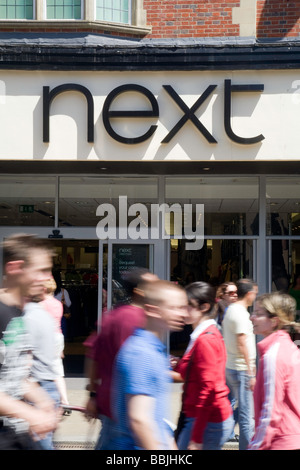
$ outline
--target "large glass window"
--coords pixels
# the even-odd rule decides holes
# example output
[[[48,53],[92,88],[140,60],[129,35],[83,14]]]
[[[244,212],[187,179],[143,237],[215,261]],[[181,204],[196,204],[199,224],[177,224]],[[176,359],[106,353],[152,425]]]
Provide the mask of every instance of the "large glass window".
[[[131,0],[96,0],[96,19],[105,21],[123,23],[130,23],[130,8]]]
[[[43,177],[31,176],[26,177],[20,176],[2,176],[0,179],[0,225],[13,226],[54,226],[55,212],[55,198],[56,178],[47,176]]]
[[[289,237],[300,235],[300,177],[266,177],[266,184],[267,224],[267,235],[271,237],[269,254],[270,258],[270,267],[271,271],[270,278],[270,290],[288,291],[291,286],[300,272],[300,254],[299,250],[300,244],[299,240],[292,241]]]
[[[300,235],[300,177],[267,177],[266,182],[267,219],[267,235]]]
[[[202,250],[186,250],[186,241],[181,239],[173,239],[169,241],[171,245],[170,256],[170,263],[171,281],[175,282],[181,285],[185,286],[192,282],[201,281],[207,282],[216,288],[224,282],[235,282],[242,277],[255,278],[254,265],[254,241],[249,239],[205,239]],[[182,332],[178,332],[170,334],[170,343],[171,353],[177,356],[181,356],[186,348],[190,335],[192,331],[190,326],[186,326]]]
[[[145,178],[109,177],[105,178],[97,177],[60,177],[59,204],[59,226],[92,226],[96,228],[102,217],[96,214],[97,209],[100,205],[107,204],[113,209],[111,213],[115,212],[116,226],[127,227],[130,222],[134,220],[141,227],[147,228],[151,225],[150,208],[150,203],[156,203],[158,199],[158,186],[156,178]],[[133,206],[133,204],[141,204],[141,206]]]
[[[0,0],[0,18],[3,19],[29,19],[27,20],[33,19],[33,0],[10,0],[8,1],[4,0]]]
[[[224,282],[235,282],[239,279],[245,277],[255,278],[253,270],[253,240],[247,239],[205,239],[203,248],[200,250],[185,250],[186,240],[171,239],[171,246],[171,280],[180,284],[185,285],[195,281],[205,281],[217,286]]]
[[[82,4],[81,0],[47,0],[47,19],[51,19],[62,20],[69,19],[80,20],[82,17]]]
[[[212,235],[258,235],[258,178],[254,177],[219,177],[175,178],[171,177],[166,179],[166,201],[170,206],[177,203],[182,207],[184,215],[184,204],[190,204],[193,210],[194,218],[196,219],[195,209],[197,204],[204,204],[204,228],[205,234]],[[194,224],[198,222],[194,220]]]

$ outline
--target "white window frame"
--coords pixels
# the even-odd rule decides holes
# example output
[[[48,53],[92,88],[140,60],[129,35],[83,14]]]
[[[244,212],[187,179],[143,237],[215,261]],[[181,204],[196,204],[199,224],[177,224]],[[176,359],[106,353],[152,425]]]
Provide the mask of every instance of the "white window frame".
[[[81,19],[47,19],[47,5],[46,0],[33,0],[33,19],[5,19],[0,18],[0,27],[7,27],[16,28],[16,33],[19,28],[32,28],[32,31],[41,28],[55,28],[59,26],[63,32],[65,27],[80,28],[98,30],[102,33],[107,31],[111,33],[129,33],[133,35],[146,35],[152,32],[152,27],[147,24],[147,13],[145,9],[143,0],[130,0],[130,23],[119,23],[100,20],[96,20],[96,4],[95,0],[81,0]]]
[[[31,21],[36,20],[36,0],[33,0],[33,17],[32,19],[20,18],[22,19],[12,18],[0,18],[0,21],[14,21],[18,22],[25,21]]]
[[[81,18],[79,19],[70,18],[68,19],[48,19],[47,16],[47,0],[43,0],[43,19],[50,22],[55,22],[62,21],[66,22],[73,21],[81,21],[85,19],[84,15],[85,11],[85,2],[89,0],[80,0],[81,2]]]
[[[128,11],[128,15],[129,21],[128,23],[116,22],[112,22],[104,20],[101,20],[97,19],[97,0],[93,0],[94,4],[94,20],[97,21],[104,21],[108,23],[112,23],[116,24],[133,25],[133,17],[132,13],[133,9],[132,6],[133,0],[128,0],[129,4]]]

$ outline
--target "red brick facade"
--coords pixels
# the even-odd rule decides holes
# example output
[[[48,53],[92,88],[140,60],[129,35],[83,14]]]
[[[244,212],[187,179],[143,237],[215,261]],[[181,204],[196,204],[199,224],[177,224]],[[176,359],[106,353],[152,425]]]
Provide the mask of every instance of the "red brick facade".
[[[147,15],[147,25],[152,27],[152,32],[145,36],[149,38],[172,38],[231,37],[240,36],[240,24],[233,24],[233,8],[247,9],[252,4],[241,0],[147,0],[143,0],[143,7]],[[256,38],[268,38],[300,37],[300,0],[254,0],[252,7],[254,10],[256,1]],[[1,32],[15,31],[22,32],[87,32],[91,34],[111,34],[115,36],[132,37],[143,37],[140,32],[118,31],[115,27],[112,31],[101,29],[93,23],[86,27],[71,25],[67,21],[65,26],[55,27],[55,21],[48,28],[44,21],[42,25],[37,23],[27,28],[23,22],[19,25],[15,23],[11,25],[2,23]]]
[[[277,37],[281,38],[286,37],[300,37],[300,0],[257,0],[257,38],[272,37]]]
[[[232,7],[240,7],[240,0],[236,1],[230,0],[217,1],[207,0],[196,1],[192,0],[144,0],[144,7],[147,12],[147,23],[152,26],[152,33],[149,37],[158,38],[185,37],[202,37],[225,36],[239,36],[239,25],[232,23]]]
[[[232,17],[232,8],[242,6],[243,1],[225,0],[218,1],[210,0],[203,0],[199,1],[187,0],[144,0],[144,7],[147,12],[147,21],[152,27],[152,33],[149,37],[159,38],[182,37],[205,37],[240,36],[240,28],[238,24],[233,24]],[[261,38],[266,37],[275,37],[279,38],[288,37],[296,37],[300,36],[300,0],[256,0],[256,13],[257,17],[256,26],[256,36]]]

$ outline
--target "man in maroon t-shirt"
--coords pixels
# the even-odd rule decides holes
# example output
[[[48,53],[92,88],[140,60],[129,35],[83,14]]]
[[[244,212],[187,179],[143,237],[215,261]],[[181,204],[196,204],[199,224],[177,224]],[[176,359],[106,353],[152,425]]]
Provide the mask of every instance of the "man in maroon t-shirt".
[[[137,269],[126,277],[125,287],[127,295],[131,298],[131,303],[118,306],[109,312],[105,314],[101,327],[101,332],[97,335],[92,347],[92,364],[90,368],[90,386],[89,384],[90,396],[86,407],[88,417],[100,418],[101,422],[101,430],[98,442],[96,445],[96,450],[110,450],[110,441],[113,434],[114,425],[111,412],[111,387],[113,367],[115,358],[121,346],[128,337],[134,332],[136,328],[143,328],[145,324],[145,317],[143,307],[143,283],[157,280],[157,276],[152,274],[145,270],[141,269]]]

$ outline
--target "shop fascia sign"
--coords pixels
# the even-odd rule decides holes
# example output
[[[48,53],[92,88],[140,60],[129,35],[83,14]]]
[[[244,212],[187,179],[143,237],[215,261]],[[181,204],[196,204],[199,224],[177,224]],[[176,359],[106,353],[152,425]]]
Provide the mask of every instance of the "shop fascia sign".
[[[146,87],[136,84],[124,84],[113,89],[107,96],[104,103],[102,115],[104,127],[110,136],[115,140],[124,144],[139,144],[149,139],[155,132],[158,126],[152,124],[145,133],[136,137],[128,137],[118,134],[113,128],[111,121],[115,118],[159,118],[159,105],[153,93]],[[163,85],[163,87],[170,97],[178,106],[183,114],[181,118],[162,140],[160,144],[168,144],[185,124],[189,121],[193,123],[200,133],[207,140],[209,144],[216,144],[217,140],[207,129],[196,116],[195,113],[210,96],[217,87],[217,85],[209,85],[203,93],[190,108],[171,85]],[[94,102],[93,97],[89,89],[84,86],[79,84],[69,83],[57,86],[51,90],[49,86],[43,86],[43,142],[49,143],[50,139],[50,110],[52,101],[62,93],[70,91],[76,91],[81,93],[85,96],[87,103],[87,142],[94,143]],[[230,79],[224,79],[224,126],[227,136],[235,143],[247,145],[255,144],[265,139],[262,134],[251,137],[244,137],[236,134],[232,128],[231,123],[231,102],[233,93],[257,92],[261,92],[265,89],[263,84],[232,84]],[[148,100],[151,106],[151,110],[111,110],[111,106],[113,102],[118,96],[128,92],[135,92],[143,94]]]

